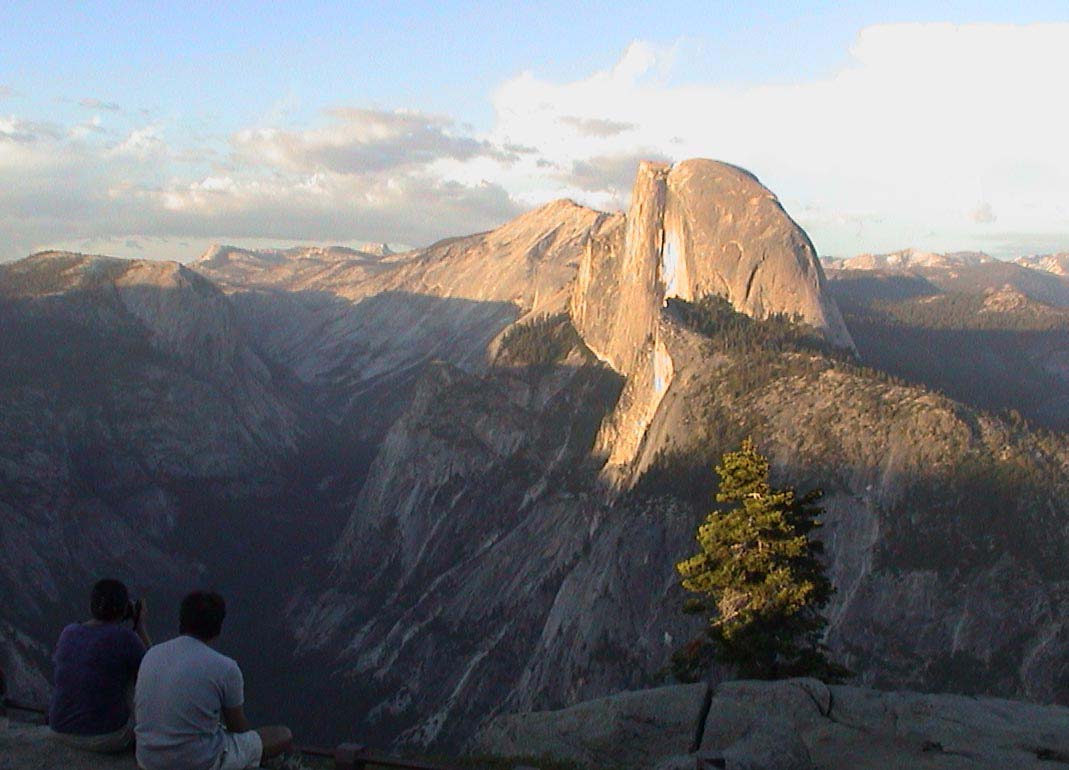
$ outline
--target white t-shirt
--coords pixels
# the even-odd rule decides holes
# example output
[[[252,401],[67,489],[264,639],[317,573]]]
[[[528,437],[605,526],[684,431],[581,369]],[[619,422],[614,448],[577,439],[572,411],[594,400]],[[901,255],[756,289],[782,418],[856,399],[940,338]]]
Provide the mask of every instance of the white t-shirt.
[[[203,642],[191,636],[181,636],[148,649],[140,666],[135,691],[136,757],[138,765],[145,770],[209,770],[221,754],[224,746],[222,709],[244,705],[243,676],[235,661],[217,652]]]

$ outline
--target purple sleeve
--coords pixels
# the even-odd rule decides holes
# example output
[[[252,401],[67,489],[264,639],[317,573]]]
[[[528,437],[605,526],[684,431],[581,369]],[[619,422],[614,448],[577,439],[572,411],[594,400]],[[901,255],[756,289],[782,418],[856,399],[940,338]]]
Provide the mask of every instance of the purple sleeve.
[[[125,647],[123,653],[124,659],[131,677],[136,675],[146,651],[145,645],[135,632],[125,628]]]
[[[61,632],[52,655],[52,660],[55,665],[60,661],[60,654],[65,645],[65,638],[68,634],[69,630],[72,626],[68,625]]]

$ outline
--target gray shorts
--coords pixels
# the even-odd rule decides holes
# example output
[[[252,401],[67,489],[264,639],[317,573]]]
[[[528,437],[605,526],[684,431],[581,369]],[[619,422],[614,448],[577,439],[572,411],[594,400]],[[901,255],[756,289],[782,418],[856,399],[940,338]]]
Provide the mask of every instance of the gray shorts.
[[[224,745],[222,753],[214,766],[214,770],[241,770],[258,767],[262,758],[263,745],[259,733],[255,730],[250,730],[242,733],[235,733],[224,731]]]

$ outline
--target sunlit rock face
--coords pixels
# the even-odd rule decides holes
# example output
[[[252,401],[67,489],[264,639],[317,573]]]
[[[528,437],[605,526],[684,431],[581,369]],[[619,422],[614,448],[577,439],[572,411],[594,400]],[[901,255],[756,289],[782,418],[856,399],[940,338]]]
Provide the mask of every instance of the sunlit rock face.
[[[825,291],[823,271],[809,238],[784,211],[775,196],[746,171],[725,163],[696,158],[675,165],[646,161],[639,166],[626,219],[590,239],[582,260],[569,307],[573,322],[593,352],[628,379],[616,410],[606,422],[598,440],[598,451],[608,459],[603,476],[616,487],[633,477],[632,467],[677,368],[663,339],[662,310],[669,297],[693,301],[714,294],[728,299],[737,310],[760,319],[776,313],[796,316],[817,329],[834,345],[852,349],[853,343],[834,302]]]
[[[397,254],[381,254],[337,248],[251,251],[215,245],[191,266],[221,286],[230,297],[251,332],[268,352],[311,384],[361,389],[438,357],[468,370],[481,370],[485,364],[487,346],[506,326],[523,317],[562,312],[567,302],[570,284],[589,237],[615,217],[560,199],[529,212],[489,232],[444,239],[425,248]]]
[[[835,304],[825,290],[823,273],[813,245],[806,234],[785,212],[776,197],[751,174],[730,164],[695,158],[673,166],[666,177],[667,191],[664,218],[665,295],[694,300],[713,293],[726,297],[738,311],[760,318],[776,313],[800,316],[804,321],[822,332],[836,346],[851,348],[853,343]]]

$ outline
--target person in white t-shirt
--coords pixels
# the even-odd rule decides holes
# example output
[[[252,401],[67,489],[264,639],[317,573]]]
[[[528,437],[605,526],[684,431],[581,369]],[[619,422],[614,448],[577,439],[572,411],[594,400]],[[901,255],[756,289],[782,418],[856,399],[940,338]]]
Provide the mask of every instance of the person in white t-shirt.
[[[259,766],[262,760],[292,750],[292,732],[285,726],[272,726],[252,729],[244,713],[244,682],[242,673],[236,662],[214,650],[211,645],[220,635],[226,612],[224,599],[217,593],[198,591],[185,596],[180,609],[180,636],[151,648],[142,660],[135,687],[136,759],[141,770],[241,770]]]

